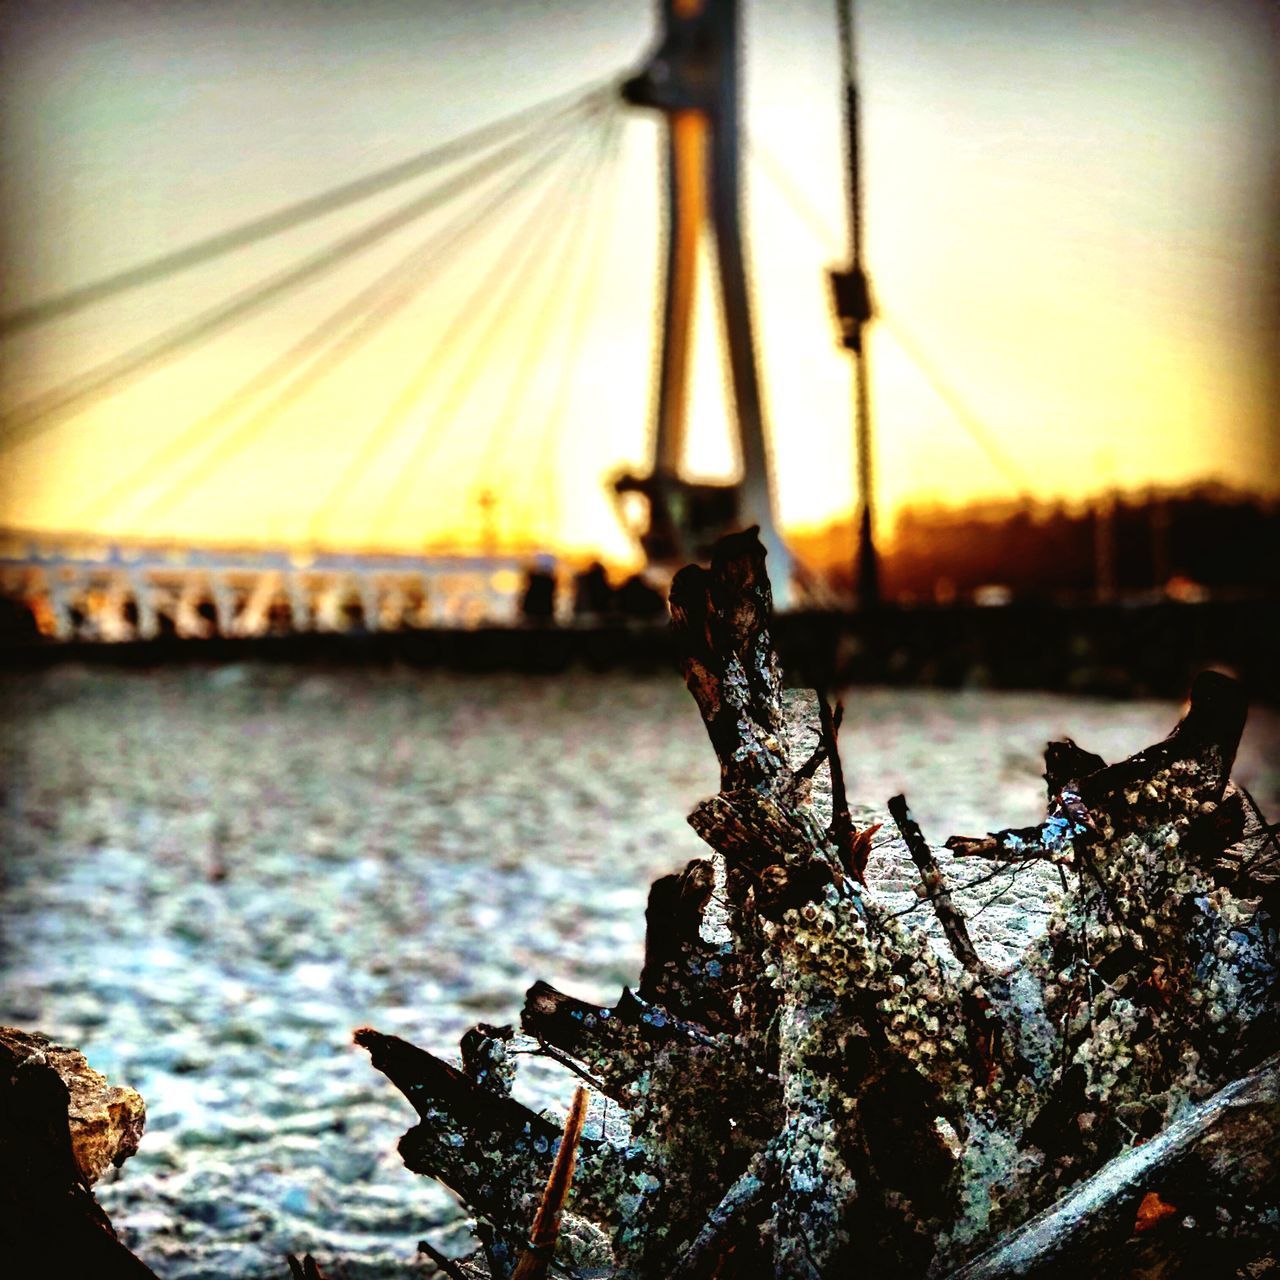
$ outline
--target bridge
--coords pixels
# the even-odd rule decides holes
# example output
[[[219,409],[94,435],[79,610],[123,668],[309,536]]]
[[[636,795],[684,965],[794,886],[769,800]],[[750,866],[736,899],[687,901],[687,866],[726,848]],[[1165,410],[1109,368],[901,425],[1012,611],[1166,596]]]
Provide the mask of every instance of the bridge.
[[[518,625],[522,590],[531,566],[526,558],[508,555],[428,556],[282,551],[100,541],[81,536],[28,536],[0,532],[0,588],[10,599],[29,602],[38,632],[59,640],[150,640],[165,635],[186,639],[249,637],[276,632],[372,632],[426,627],[463,628],[487,624]],[[536,570],[554,579],[557,565],[549,556],[535,559]]]
[[[744,136],[740,127],[738,0],[661,0],[655,48],[636,74],[606,76],[171,251],[0,315],[0,340],[10,342],[300,232],[313,239],[324,218],[374,204],[374,216],[305,253],[279,248],[277,270],[109,358],[46,387],[0,414],[0,458],[74,430],[85,414],[301,293],[394,245],[398,254],[347,297],[334,285],[326,306],[288,346],[185,422],[113,484],[86,489],[73,529],[59,535],[17,529],[5,533],[0,586],[32,610],[43,633],[63,639],[242,636],[277,628],[335,630],[515,622],[528,569],[566,577],[543,545],[498,555],[491,522],[498,501],[520,506],[520,524],[549,531],[564,493],[520,481],[519,468],[552,454],[578,386],[583,338],[597,308],[601,264],[611,251],[610,221],[627,107],[658,111],[665,131],[665,243],[656,399],[646,473],[617,475],[619,511],[657,573],[705,553],[710,539],[726,527],[755,522],[763,531],[781,604],[790,597],[789,551],[778,530],[772,437],[763,412],[741,211],[743,167],[752,163],[811,236],[832,238],[777,158]],[[117,531],[165,520],[282,426],[303,399],[324,395],[335,374],[398,325],[412,324],[413,307],[460,263],[471,276],[455,313],[390,394],[371,395],[343,470],[315,498],[306,538],[296,547],[235,549],[129,537]],[[873,320],[895,334],[963,429],[1021,493],[1031,486],[892,313],[873,303],[864,266],[852,6],[838,3],[842,83],[848,128],[849,262],[831,276],[840,343],[855,356],[861,602],[876,602],[866,328]],[[702,238],[713,239],[732,397],[731,432],[741,476],[728,484],[693,483],[679,474],[687,430],[696,262]],[[452,491],[463,491],[487,532],[481,548],[388,553],[388,529]],[[536,300],[523,348],[496,369],[487,336],[518,303]],[[366,553],[333,543],[334,517],[367,511]],[[468,475],[444,460],[468,457]]]

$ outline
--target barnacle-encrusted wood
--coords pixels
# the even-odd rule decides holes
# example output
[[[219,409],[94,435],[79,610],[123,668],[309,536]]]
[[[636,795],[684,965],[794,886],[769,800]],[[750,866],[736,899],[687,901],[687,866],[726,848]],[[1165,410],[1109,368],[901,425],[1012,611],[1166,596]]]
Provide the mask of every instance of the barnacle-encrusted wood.
[[[898,828],[867,864],[873,815],[851,819],[836,755],[837,718],[821,699],[790,715],[769,633],[770,596],[763,551],[752,531],[722,540],[709,570],[690,566],[674,579],[670,601],[685,672],[721,766],[721,789],[689,818],[713,853],[652,886],[641,982],[610,1007],[591,1006],[538,981],[528,992],[521,1029],[624,1112],[626,1124],[587,1126],[560,1261],[584,1274],[648,1277],[940,1277],[964,1267],[966,1276],[1175,1274],[1173,1260],[1200,1251],[1197,1275],[1226,1274],[1272,1248],[1279,1217],[1273,1164],[1257,1153],[1277,1149],[1277,965],[1275,836],[1247,796],[1227,781],[1246,712],[1238,685],[1212,672],[1197,679],[1188,713],[1167,740],[1116,766],[1066,741],[1047,751],[1048,815],[1043,825],[931,847],[899,795],[883,819]],[[357,1036],[423,1118],[400,1144],[408,1166],[446,1181],[475,1214],[488,1274],[506,1277],[524,1243],[559,1140],[559,1127],[510,1097],[512,1028],[477,1027],[464,1039],[461,1070],[371,1030]],[[979,882],[1031,869],[1055,900],[1011,964],[964,911],[966,858],[991,859]],[[887,859],[920,875],[917,908],[893,909],[876,867]]]

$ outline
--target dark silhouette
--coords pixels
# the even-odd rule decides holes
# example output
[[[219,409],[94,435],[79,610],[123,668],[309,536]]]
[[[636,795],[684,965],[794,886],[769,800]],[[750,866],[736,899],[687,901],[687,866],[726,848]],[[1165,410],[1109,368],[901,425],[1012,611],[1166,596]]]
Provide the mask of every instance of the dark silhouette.
[[[903,602],[950,602],[984,598],[983,588],[1000,587],[1017,600],[1072,601],[1112,594],[1128,597],[1159,594],[1183,601],[1231,593],[1280,594],[1280,502],[1215,485],[1178,492],[1152,492],[1095,497],[1087,506],[972,504],[957,508],[915,507],[903,510],[882,552],[887,597]],[[795,540],[798,556],[835,588],[851,589],[848,527],[833,527]]]
[[[648,583],[642,576],[637,574],[626,579],[619,589],[617,595],[619,611],[628,619],[650,621],[665,616],[666,602],[663,594]]]
[[[544,568],[532,567],[526,573],[524,589],[521,602],[521,614],[525,622],[536,625],[549,625],[554,621],[556,585],[554,574]]]
[[[33,643],[38,640],[39,630],[33,610],[25,601],[0,595],[0,638],[6,641],[16,643]]]
[[[586,569],[576,575],[574,581],[574,615],[576,619],[587,621],[598,621],[611,615],[615,608],[615,593],[609,581],[604,566],[596,560]]]

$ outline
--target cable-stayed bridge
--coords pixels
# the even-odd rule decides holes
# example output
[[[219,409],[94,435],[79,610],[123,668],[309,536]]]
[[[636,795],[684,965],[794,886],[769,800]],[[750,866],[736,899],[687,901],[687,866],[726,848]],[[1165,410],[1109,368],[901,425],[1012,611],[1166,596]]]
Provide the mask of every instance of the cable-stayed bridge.
[[[187,636],[253,634],[288,616],[288,627],[331,629],[514,621],[522,572],[533,556],[480,551],[415,555],[340,552],[329,545],[327,524],[386,446],[404,431],[428,391],[435,393],[432,419],[415,427],[412,454],[374,506],[368,540],[375,545],[401,508],[418,498],[436,456],[469,426],[464,400],[487,362],[486,331],[523,292],[538,292],[541,323],[509,379],[506,412],[473,447],[476,474],[491,477],[497,456],[511,447],[498,428],[511,421],[534,436],[532,451],[556,426],[554,407],[541,423],[521,423],[517,408],[550,343],[566,343],[556,313],[569,312],[568,347],[580,338],[608,225],[601,211],[609,165],[616,163],[618,120],[611,91],[597,83],[525,110],[390,166],[125,271],[0,317],[0,338],[9,338],[298,230],[329,214],[428,178],[410,198],[256,284],[5,412],[0,447],[5,454],[74,427],[78,414],[402,232],[420,228],[413,245],[352,296],[342,299],[278,355],[175,433],[121,479],[87,498],[70,533],[7,532],[0,572],[5,591],[34,603],[41,629],[53,635],[121,639],[166,629]],[[324,393],[325,382],[416,302],[445,268],[469,254],[482,266],[461,309],[392,398],[361,425],[355,455],[314,504],[306,550],[215,548],[107,537],[97,531],[123,511],[135,522],[157,519],[237,462],[299,399]],[[556,395],[560,409],[572,377],[572,349],[558,363]],[[493,500],[489,489],[476,484],[481,503]]]
[[[0,421],[0,457],[72,433],[90,410],[225,337],[362,262],[379,261],[353,293],[330,298],[284,348],[206,404],[109,485],[84,484],[84,499],[64,535],[11,532],[1,570],[6,589],[34,602],[42,628],[54,634],[116,638],[170,628],[180,635],[248,633],[271,625],[375,628],[514,619],[521,569],[549,547],[564,495],[551,465],[546,484],[521,483],[511,471],[556,451],[581,370],[581,355],[609,255],[629,252],[612,232],[624,115],[617,76],[608,76],[491,122],[412,156],[75,288],[0,315],[0,340],[12,340],[266,245],[277,247],[275,269],[114,355],[8,406]],[[771,529],[767,431],[759,406],[738,213],[739,164],[750,161],[796,213],[796,227],[821,236],[823,225],[777,158],[739,137],[731,57],[710,78],[698,56],[705,36],[733,49],[736,5],[729,0],[666,4],[666,29],[629,99],[662,111],[668,120],[668,278],[652,477],[630,484],[667,523],[651,540],[670,561],[697,554],[697,527],[687,514],[700,503]],[[361,358],[450,272],[468,276],[453,312],[414,365],[369,396],[344,466],[315,494],[302,549],[235,550],[105,536],[103,530],[161,526],[202,491],[230,475],[309,398],[324,397],[335,376]],[[687,282],[699,215],[716,235],[729,336],[742,480],[731,486],[677,486],[691,309]],[[383,554],[391,530],[415,511],[465,492],[480,531],[471,548],[442,547],[414,557]],[[879,306],[876,313],[918,364],[962,426],[1022,492],[1027,480],[947,386],[898,321]],[[496,368],[491,336],[519,304],[532,305],[522,344]],[[510,526],[533,531],[522,554],[497,555],[490,525],[499,503]],[[364,554],[342,549],[332,534],[338,515],[349,528],[354,506],[365,519]],[[313,235],[333,213],[377,210],[319,245]],[[301,253],[288,247],[302,233],[313,247]]]

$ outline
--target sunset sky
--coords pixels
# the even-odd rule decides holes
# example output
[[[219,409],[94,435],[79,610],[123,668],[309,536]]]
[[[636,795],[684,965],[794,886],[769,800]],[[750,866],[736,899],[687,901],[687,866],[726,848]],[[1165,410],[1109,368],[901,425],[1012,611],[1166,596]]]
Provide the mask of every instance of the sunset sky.
[[[1272,493],[1280,491],[1277,165],[1280,29],[1267,1],[864,0],[859,4],[869,263],[884,318],[871,337],[880,507],[887,522],[902,502],[1010,495],[1019,486],[1042,498],[1211,477]],[[653,118],[619,108],[616,154],[597,165],[585,131],[546,180],[489,217],[389,324],[284,413],[267,417],[229,454],[212,431],[142,485],[130,481],[148,459],[341,304],[503,181],[410,227],[139,380],[0,454],[0,525],[182,538],[407,549],[479,546],[482,491],[493,490],[492,527],[503,542],[628,556],[606,488],[608,475],[646,459],[660,259],[658,129]],[[651,42],[655,14],[649,1],[241,0],[170,5],[139,0],[48,0],[0,10],[4,312],[117,271],[390,164],[521,107],[638,65]],[[842,156],[833,5],[812,0],[745,4],[748,222],[763,373],[784,525],[799,529],[847,516],[853,496],[850,367],[834,342],[823,271],[844,253]],[[3,395],[9,410],[300,260],[441,180],[419,179],[280,237],[3,341]],[[702,288],[689,467],[705,475],[731,472],[717,312]],[[423,394],[370,457],[365,442],[420,367]],[[500,291],[460,339],[446,338],[486,279]],[[957,402],[990,437],[1000,466],[957,418]]]

